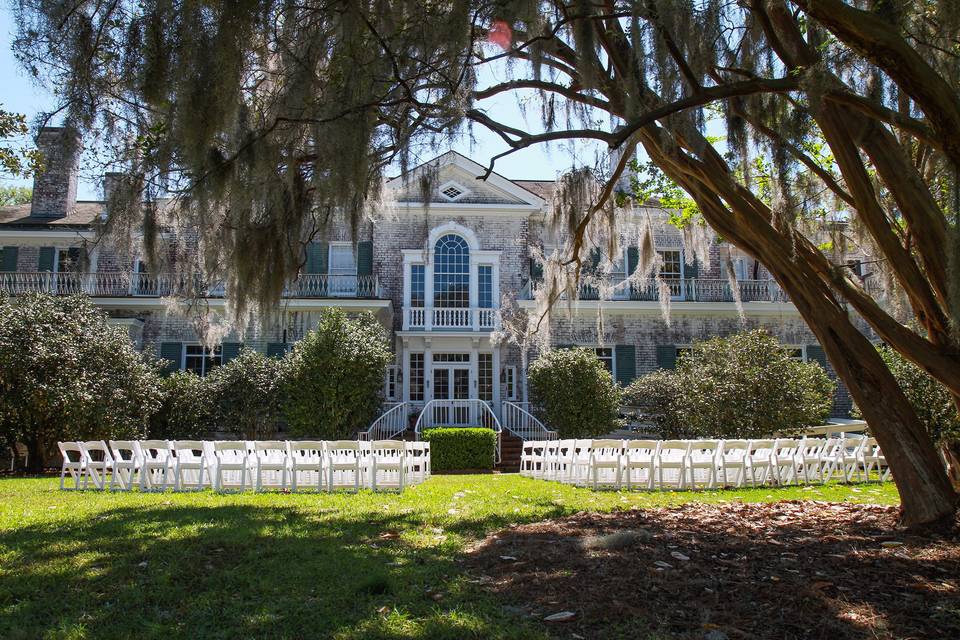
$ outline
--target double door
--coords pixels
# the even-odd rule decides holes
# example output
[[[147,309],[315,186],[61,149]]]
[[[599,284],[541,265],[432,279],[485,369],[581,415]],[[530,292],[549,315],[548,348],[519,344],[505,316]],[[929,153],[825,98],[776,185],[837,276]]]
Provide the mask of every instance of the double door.
[[[472,424],[474,416],[472,415],[474,402],[456,402],[470,400],[470,365],[456,364],[440,364],[434,363],[432,373],[433,399],[447,401],[434,405],[434,423],[440,425],[462,426]]]

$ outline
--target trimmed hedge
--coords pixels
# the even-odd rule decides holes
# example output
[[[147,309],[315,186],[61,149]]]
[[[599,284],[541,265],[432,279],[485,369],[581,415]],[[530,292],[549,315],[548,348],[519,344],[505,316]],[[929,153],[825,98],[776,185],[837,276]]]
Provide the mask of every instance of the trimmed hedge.
[[[480,469],[492,469],[495,461],[496,441],[496,433],[490,429],[482,428],[437,427],[423,431],[423,439],[431,444],[431,466],[434,471]]]

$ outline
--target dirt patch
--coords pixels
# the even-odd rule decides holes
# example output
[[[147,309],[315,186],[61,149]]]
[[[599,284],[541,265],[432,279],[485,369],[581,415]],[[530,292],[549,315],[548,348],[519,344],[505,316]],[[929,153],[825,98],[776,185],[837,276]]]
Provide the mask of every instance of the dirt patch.
[[[578,514],[567,518],[513,527],[493,534],[471,551],[465,565],[474,579],[504,599],[507,610],[539,620],[560,612],[574,612],[573,620],[543,624],[556,637],[605,638],[728,638],[825,639],[868,638],[960,638],[960,539],[956,536],[923,537],[895,531],[896,507],[794,501],[771,504],[686,505],[675,509],[640,510],[608,514]]]

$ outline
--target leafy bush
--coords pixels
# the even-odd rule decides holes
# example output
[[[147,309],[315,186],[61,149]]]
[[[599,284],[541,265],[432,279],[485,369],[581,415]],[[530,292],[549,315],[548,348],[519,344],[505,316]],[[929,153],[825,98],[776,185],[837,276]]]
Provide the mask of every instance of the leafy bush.
[[[195,439],[205,437],[214,428],[215,414],[215,399],[207,379],[188,371],[177,371],[161,379],[161,391],[162,401],[158,410],[150,419],[149,433],[151,438],[176,440],[181,439]]]
[[[619,427],[618,413],[622,394],[609,372],[597,358],[593,350],[581,348],[551,350],[543,354],[528,368],[528,383],[531,399],[538,407],[538,414],[548,427],[557,431],[563,439],[602,435]]]
[[[34,468],[42,467],[45,453],[52,450],[58,440],[76,440],[143,437],[146,433],[148,419],[159,406],[161,396],[158,365],[137,352],[124,329],[108,324],[106,315],[94,306],[86,296],[54,297],[43,293],[12,297],[0,296],[0,442],[22,442],[28,447]]]
[[[960,440],[960,415],[949,391],[939,382],[904,357],[899,352],[882,345],[878,350],[882,358],[891,371],[919,417],[936,443],[943,445]],[[853,415],[860,416],[859,408],[854,407]]]
[[[237,357],[212,371],[204,380],[210,391],[216,413],[215,421],[221,429],[230,432],[239,432],[246,439],[253,440],[268,439],[274,435],[281,411],[287,361],[267,356],[259,352],[245,348]]]
[[[792,358],[777,340],[761,329],[695,343],[691,351],[681,356],[674,371],[659,371],[637,379],[626,390],[627,403],[644,409],[664,437],[687,437],[750,438],[768,436],[776,432],[796,432],[805,427],[820,424],[829,416],[835,385],[818,364],[801,362]]]
[[[352,319],[338,309],[324,309],[321,313],[317,328],[296,344],[292,353],[287,356],[289,362],[284,407],[289,430],[295,435],[335,439],[351,437],[359,429],[367,428],[379,411],[385,370],[392,358],[385,329],[369,312]]]
[[[431,468],[435,471],[481,469],[492,469],[495,463],[496,443],[496,433],[490,429],[480,428],[438,427],[423,431],[423,439],[431,444]]]

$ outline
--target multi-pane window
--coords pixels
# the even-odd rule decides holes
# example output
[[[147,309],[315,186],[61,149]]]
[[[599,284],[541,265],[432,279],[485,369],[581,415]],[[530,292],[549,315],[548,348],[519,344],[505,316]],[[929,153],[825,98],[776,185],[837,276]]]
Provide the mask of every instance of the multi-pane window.
[[[517,398],[516,379],[516,366],[508,366],[503,369],[503,375],[507,401],[508,400],[514,400]]]
[[[614,368],[613,349],[609,347],[599,347],[595,349],[597,357],[607,370],[612,374],[614,374]]]
[[[470,353],[455,353],[435,352],[432,357],[433,362],[442,363],[442,362],[449,363],[470,363]]]
[[[387,400],[393,401],[398,399],[398,386],[399,370],[396,365],[387,366],[385,381],[384,395]]]
[[[478,302],[480,308],[493,308],[493,267],[490,265],[482,265],[478,267]]]
[[[791,359],[797,360],[801,362],[805,360],[804,355],[804,349],[801,347],[784,347],[784,350],[788,355]]]
[[[82,257],[82,250],[78,247],[70,247],[72,248],[61,249],[58,251],[57,262],[57,271],[62,273],[71,272],[79,270]]]
[[[410,303],[411,307],[418,308],[425,306],[425,268],[423,264],[416,264],[411,266],[411,298]]]
[[[478,356],[478,396],[480,400],[493,401],[493,353],[480,353]]]
[[[332,243],[330,246],[329,263],[329,273],[332,275],[356,275],[357,271],[357,264],[352,243]]]
[[[660,272],[661,277],[666,280],[679,280],[682,276],[682,262],[681,251],[677,250],[667,250],[659,252],[663,262]]]
[[[410,401],[424,401],[424,353],[409,353],[410,389]]]
[[[434,307],[469,307],[469,247],[463,238],[454,234],[447,234],[440,238],[435,246],[434,289]]]
[[[193,372],[201,376],[205,376],[211,371],[222,364],[222,346],[217,346],[212,350],[200,345],[191,345],[185,345],[184,370]]]

